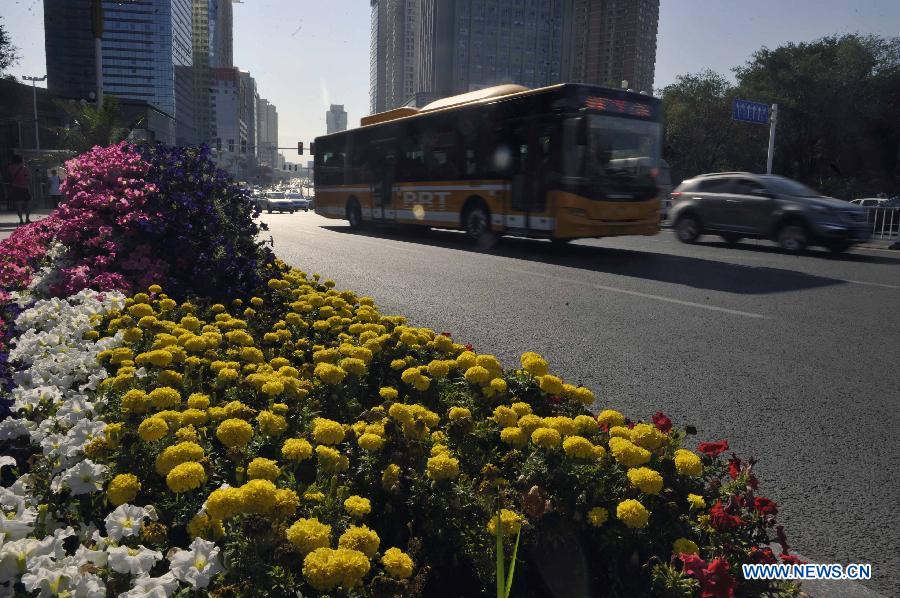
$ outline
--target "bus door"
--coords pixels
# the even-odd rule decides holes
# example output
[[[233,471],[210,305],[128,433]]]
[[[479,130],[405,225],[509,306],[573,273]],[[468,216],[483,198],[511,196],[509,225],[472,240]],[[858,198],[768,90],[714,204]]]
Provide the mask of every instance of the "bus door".
[[[553,231],[552,222],[546,215],[546,197],[548,186],[553,179],[554,159],[551,149],[552,125],[533,122],[520,123],[514,127],[512,133],[512,153],[513,163],[511,208],[516,211],[525,213],[523,221],[514,223],[514,228],[521,228],[538,233],[549,233]]]
[[[372,207],[372,217],[374,221],[393,221],[395,217],[395,211],[393,199],[393,190],[396,174],[396,145],[394,139],[374,140],[370,145],[370,162],[372,166],[370,183],[371,187]]]

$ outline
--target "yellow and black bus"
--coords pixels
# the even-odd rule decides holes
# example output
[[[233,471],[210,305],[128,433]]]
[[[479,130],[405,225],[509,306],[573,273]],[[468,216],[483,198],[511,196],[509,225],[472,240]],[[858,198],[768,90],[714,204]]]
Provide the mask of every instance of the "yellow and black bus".
[[[420,109],[401,108],[363,118],[359,128],[317,138],[315,157],[315,211],[323,216],[348,220],[354,228],[373,223],[392,223],[464,230],[475,240],[483,243],[504,234],[567,241],[575,238],[657,234],[660,222],[659,172],[661,137],[661,108],[659,99],[629,91],[577,84],[561,84],[532,90],[516,85],[504,85],[439,100]]]

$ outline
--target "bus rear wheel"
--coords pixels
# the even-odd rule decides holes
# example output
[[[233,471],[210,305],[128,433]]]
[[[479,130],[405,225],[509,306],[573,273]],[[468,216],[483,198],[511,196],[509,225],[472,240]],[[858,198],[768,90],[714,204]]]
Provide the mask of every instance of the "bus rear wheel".
[[[482,204],[478,203],[469,207],[465,213],[464,222],[466,232],[469,238],[480,247],[485,249],[493,247],[497,241],[497,235],[490,229],[490,218],[486,208]]]
[[[349,200],[346,209],[347,219],[352,229],[361,229],[363,225],[363,222],[360,204],[355,198]]]

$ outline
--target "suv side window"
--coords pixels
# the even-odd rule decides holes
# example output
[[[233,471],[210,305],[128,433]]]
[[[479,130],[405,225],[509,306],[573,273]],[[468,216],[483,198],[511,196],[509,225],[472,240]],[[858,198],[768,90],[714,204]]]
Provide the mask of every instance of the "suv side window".
[[[700,181],[697,191],[703,193],[727,193],[731,192],[731,180],[726,178],[719,178],[717,179],[709,179]]]
[[[734,182],[732,192],[741,195],[750,195],[754,193],[754,191],[760,190],[764,190],[762,185],[754,181],[747,179],[739,179]]]

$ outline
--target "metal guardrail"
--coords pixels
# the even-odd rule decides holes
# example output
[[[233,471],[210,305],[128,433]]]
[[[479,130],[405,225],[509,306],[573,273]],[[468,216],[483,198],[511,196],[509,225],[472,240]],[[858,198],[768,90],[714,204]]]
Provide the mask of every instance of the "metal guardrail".
[[[869,225],[874,239],[885,240],[897,239],[900,238],[900,207],[866,207],[867,221]]]

